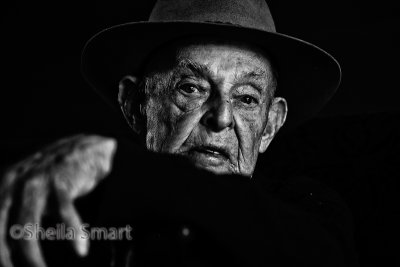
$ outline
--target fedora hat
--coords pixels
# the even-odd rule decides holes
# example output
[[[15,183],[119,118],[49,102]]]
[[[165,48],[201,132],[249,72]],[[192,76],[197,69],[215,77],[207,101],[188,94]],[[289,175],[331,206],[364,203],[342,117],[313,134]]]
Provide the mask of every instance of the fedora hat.
[[[224,38],[240,39],[258,46],[265,50],[272,58],[277,68],[278,76],[278,87],[276,95],[283,97],[287,100],[289,109],[288,117],[284,129],[291,129],[300,123],[310,118],[318,112],[333,95],[339,85],[341,77],[341,71],[338,62],[325,51],[310,43],[281,33],[277,33],[272,16],[265,0],[158,0],[151,13],[148,21],[132,22],[114,26],[106,29],[93,36],[86,44],[83,50],[81,66],[82,72],[85,78],[92,86],[110,105],[119,109],[117,98],[118,92],[118,84],[121,78],[128,74],[140,74],[149,55],[162,45],[179,38],[207,35],[213,35]]]

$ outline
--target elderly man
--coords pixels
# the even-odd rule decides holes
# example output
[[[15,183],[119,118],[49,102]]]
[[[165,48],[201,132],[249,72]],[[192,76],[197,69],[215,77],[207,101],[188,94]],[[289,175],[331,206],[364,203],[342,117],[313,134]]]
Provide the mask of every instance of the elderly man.
[[[289,129],[316,113],[333,94],[340,82],[340,67],[330,55],[313,45],[291,37],[276,33],[273,21],[266,3],[262,0],[222,0],[218,1],[182,0],[172,1],[160,0],[156,4],[148,22],[129,23],[104,30],[89,41],[83,53],[82,68],[84,75],[102,97],[113,106],[120,107],[127,121],[139,140],[148,151],[177,155],[189,160],[194,167],[219,175],[238,175],[251,178],[255,170],[258,154],[266,151],[271,141],[285,123],[289,105],[291,111],[284,129]],[[9,226],[13,223],[23,225],[30,222],[39,222],[48,206],[49,195],[56,195],[58,209],[64,223],[80,231],[81,220],[74,206],[73,201],[93,190],[101,179],[111,172],[114,155],[123,147],[117,148],[117,140],[95,136],[76,136],[61,141],[11,167],[2,180],[0,229],[1,263],[5,266],[12,266],[12,250],[7,239]],[[38,240],[19,240],[15,246],[27,263],[33,266],[45,266]],[[320,265],[343,263],[349,264],[347,252],[337,254],[338,259],[333,260],[336,250],[330,239],[325,245],[332,250],[329,261]],[[76,252],[84,257],[88,252],[88,240],[76,238],[72,241]],[[22,198],[16,219],[11,220],[10,209],[16,199],[16,191],[22,192]],[[314,262],[306,257],[296,263],[303,264]],[[164,175],[174,175],[166,167]],[[141,167],[137,160],[134,164],[137,170]],[[209,175],[215,180],[219,176]],[[153,165],[161,165],[160,160]]]

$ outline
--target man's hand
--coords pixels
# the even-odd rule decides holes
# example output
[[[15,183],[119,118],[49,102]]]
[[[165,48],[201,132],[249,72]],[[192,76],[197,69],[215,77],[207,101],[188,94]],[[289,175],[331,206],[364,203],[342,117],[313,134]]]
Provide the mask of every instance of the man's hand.
[[[73,240],[73,246],[78,255],[85,256],[88,252],[89,241],[81,238],[81,220],[74,205],[75,199],[92,191],[96,186],[111,170],[113,158],[116,150],[117,143],[114,139],[97,136],[78,135],[61,140],[9,168],[1,178],[0,183],[0,266],[13,266],[10,247],[7,241],[10,226],[14,224],[24,225],[28,223],[36,223],[40,224],[44,213],[48,211],[48,198],[50,194],[56,196],[56,202],[60,217],[67,227],[75,227],[78,239]],[[39,241],[34,239],[28,240],[20,239],[17,243],[17,248],[30,266],[46,266],[40,247]],[[17,205],[17,214],[11,218],[10,213],[11,207]],[[17,200],[18,196],[22,198]]]

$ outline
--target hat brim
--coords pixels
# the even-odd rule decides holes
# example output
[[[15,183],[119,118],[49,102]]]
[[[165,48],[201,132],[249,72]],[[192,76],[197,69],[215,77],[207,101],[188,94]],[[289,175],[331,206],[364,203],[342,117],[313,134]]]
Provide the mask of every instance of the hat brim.
[[[147,57],[156,49],[162,45],[177,38],[196,35],[215,35],[221,37],[241,39],[265,49],[269,55],[272,55],[274,62],[277,66],[279,75],[277,95],[286,98],[288,105],[288,114],[286,123],[282,129],[286,131],[291,129],[315,115],[328,101],[338,88],[341,78],[341,72],[339,64],[330,54],[310,43],[287,35],[227,24],[176,21],[177,22],[133,22],[115,26],[104,30],[92,37],[87,43],[83,51],[81,68],[84,76],[93,87],[110,105],[119,109],[118,100],[118,83],[123,76],[134,73],[139,74]]]

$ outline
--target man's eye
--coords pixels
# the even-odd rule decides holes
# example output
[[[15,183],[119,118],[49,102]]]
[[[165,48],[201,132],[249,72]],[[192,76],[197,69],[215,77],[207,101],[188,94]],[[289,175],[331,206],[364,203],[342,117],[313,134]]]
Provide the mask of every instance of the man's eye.
[[[197,92],[200,90],[195,85],[188,83],[184,84],[182,84],[178,86],[178,90],[183,92],[187,94],[192,94]]]
[[[257,104],[257,100],[254,97],[247,95],[243,96],[240,99],[240,101],[247,105],[256,104]]]

